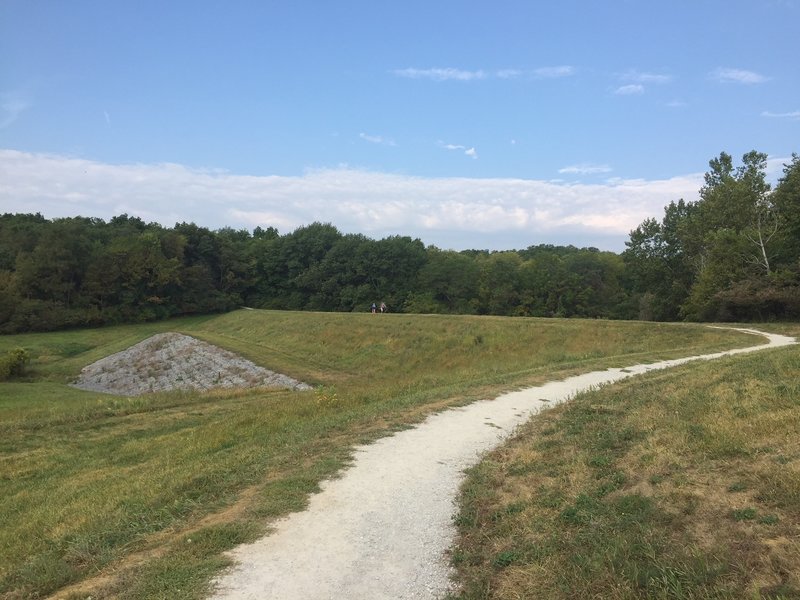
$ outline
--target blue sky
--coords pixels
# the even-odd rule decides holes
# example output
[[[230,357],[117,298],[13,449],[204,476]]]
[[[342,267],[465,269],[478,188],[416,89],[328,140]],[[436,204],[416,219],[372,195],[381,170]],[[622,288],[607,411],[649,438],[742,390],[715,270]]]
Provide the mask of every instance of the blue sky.
[[[657,2],[634,0],[535,2],[500,1],[312,2],[133,2],[0,0],[0,212],[41,212],[48,217],[82,215],[106,218],[123,212],[168,225],[189,220],[211,228],[277,226],[283,233],[316,220],[374,237],[401,234],[448,248],[518,248],[539,243],[571,243],[621,251],[630,229],[677,198],[695,199],[709,160],[724,150],[738,158],[752,148],[768,153],[773,180],[793,152],[800,151],[800,70],[796,62],[800,0],[696,1]]]

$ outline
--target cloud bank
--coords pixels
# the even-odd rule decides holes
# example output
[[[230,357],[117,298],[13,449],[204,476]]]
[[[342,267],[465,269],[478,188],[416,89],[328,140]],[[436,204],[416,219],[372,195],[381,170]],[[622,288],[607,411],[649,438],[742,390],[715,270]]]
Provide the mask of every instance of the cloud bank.
[[[392,235],[408,235],[443,248],[463,249],[472,248],[509,249],[544,243],[587,245],[617,251],[622,250],[631,230],[647,217],[661,217],[665,205],[680,198],[694,200],[702,183],[701,173],[653,181],[616,178],[597,185],[508,178],[427,178],[343,168],[310,170],[301,176],[249,176],[220,171],[197,169],[175,164],[109,164],[77,158],[0,149],[0,212],[40,212],[47,218],[81,215],[106,219],[124,213],[169,226],[188,220],[212,229],[224,227],[245,228],[273,226],[283,233],[315,221],[330,222],[344,232],[358,232],[377,238]]]

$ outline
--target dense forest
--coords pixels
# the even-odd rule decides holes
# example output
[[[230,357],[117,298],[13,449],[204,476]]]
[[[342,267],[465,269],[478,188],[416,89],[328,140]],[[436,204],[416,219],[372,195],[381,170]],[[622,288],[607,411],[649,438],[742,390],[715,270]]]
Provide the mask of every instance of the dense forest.
[[[622,255],[595,249],[538,245],[515,251],[443,250],[403,236],[374,240],[358,234],[343,234],[330,224],[314,223],[281,236],[273,227],[248,231],[227,228],[212,230],[186,222],[168,228],[123,214],[109,220],[81,217],[48,220],[39,214],[7,214],[0,216],[0,333],[49,330],[68,327],[159,319],[177,315],[226,311],[239,306],[297,310],[364,311],[374,302],[385,302],[395,312],[478,314],[672,320],[758,320],[800,317],[800,157],[794,155],[774,189],[766,182],[766,155],[754,151],[744,155],[740,167],[725,153],[710,161],[698,202],[672,201],[661,220],[647,219],[633,231]]]

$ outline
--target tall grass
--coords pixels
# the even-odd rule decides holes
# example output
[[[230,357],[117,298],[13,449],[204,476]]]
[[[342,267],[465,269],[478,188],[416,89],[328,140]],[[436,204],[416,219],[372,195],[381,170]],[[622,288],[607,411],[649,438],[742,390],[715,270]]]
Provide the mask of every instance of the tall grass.
[[[0,337],[0,350],[24,346],[33,358],[26,380],[0,383],[0,596],[6,600],[45,596],[61,590],[61,597],[112,596],[123,598],[202,597],[211,575],[225,563],[221,552],[260,533],[270,518],[301,508],[323,478],[331,476],[347,462],[353,445],[423,418],[429,412],[514,387],[612,363],[617,365],[753,344],[753,337],[691,326],[614,322],[432,316],[297,313],[241,311],[221,316],[91,330]],[[316,385],[315,391],[226,390],[203,393],[177,392],[125,398],[78,390],[65,385],[88,363],[164,330],[184,332],[238,352],[260,364]]]
[[[800,365],[800,352],[794,347],[706,363],[696,363],[671,371],[656,373],[581,395],[569,403],[542,414],[521,430],[519,435],[472,470],[465,486],[458,520],[461,536],[455,555],[464,599],[511,598],[706,598],[800,598]]]

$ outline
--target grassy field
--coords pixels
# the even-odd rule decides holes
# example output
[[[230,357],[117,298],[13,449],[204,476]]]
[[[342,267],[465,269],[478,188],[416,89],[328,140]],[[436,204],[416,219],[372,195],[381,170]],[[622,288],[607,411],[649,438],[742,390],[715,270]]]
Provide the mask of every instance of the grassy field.
[[[751,336],[688,325],[470,317],[236,311],[226,315],[100,329],[0,337],[0,353],[21,345],[34,357],[26,379],[0,384],[0,599],[45,597],[202,598],[212,575],[227,563],[220,553],[263,532],[270,518],[301,508],[320,481],[346,465],[352,446],[416,422],[431,412],[510,389],[604,366],[616,366],[754,344]],[[257,363],[315,385],[314,392],[248,390],[199,393],[178,392],[123,398],[73,389],[66,385],[85,365],[161,331],[179,331],[236,351]]]
[[[464,589],[461,599],[582,598],[626,599],[641,598],[695,599],[800,598],[800,348],[791,347],[658,372],[585,394],[532,420],[516,437],[470,472],[462,497],[458,521],[461,537],[454,557]],[[765,328],[800,337],[800,325]]]

